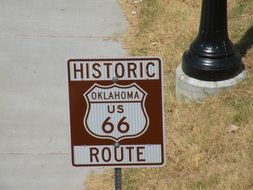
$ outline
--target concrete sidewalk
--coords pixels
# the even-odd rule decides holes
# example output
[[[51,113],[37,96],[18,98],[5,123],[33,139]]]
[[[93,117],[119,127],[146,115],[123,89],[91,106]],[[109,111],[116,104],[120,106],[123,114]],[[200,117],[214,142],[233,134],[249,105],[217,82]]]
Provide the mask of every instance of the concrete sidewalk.
[[[97,57],[121,57],[126,55],[119,42],[111,39],[117,34],[124,32],[126,23],[117,1],[113,0],[75,0],[71,1],[59,0],[45,0],[41,1],[29,0],[3,0],[0,7],[0,190],[79,190],[84,189],[85,177],[90,170],[85,168],[75,168],[71,166],[70,153],[68,98],[67,73],[67,59],[72,58]]]

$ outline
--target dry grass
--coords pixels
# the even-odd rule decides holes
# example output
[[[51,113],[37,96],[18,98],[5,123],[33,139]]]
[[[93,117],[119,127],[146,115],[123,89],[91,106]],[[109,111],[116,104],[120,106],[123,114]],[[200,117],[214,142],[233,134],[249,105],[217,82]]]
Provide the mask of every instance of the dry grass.
[[[188,189],[209,190],[219,189],[236,190],[253,189],[253,76],[252,72],[253,60],[253,0],[228,0],[229,10],[229,27],[230,37],[243,56],[243,60],[247,70],[247,78],[242,84],[231,90],[198,103],[194,102],[187,104],[176,102],[174,92],[174,80],[176,67],[180,64],[182,55],[196,35],[198,28],[200,8],[200,1],[192,0],[146,0],[136,3],[132,0],[120,0],[129,22],[129,29],[124,39],[124,43],[131,55],[156,55],[164,58],[165,94],[165,104],[167,148],[167,163],[164,168],[123,169],[123,189],[167,190],[171,189],[180,190]],[[91,176],[87,183],[88,189],[113,189],[113,173],[111,169],[106,174]],[[238,125],[239,129],[232,132],[228,129],[230,124]]]

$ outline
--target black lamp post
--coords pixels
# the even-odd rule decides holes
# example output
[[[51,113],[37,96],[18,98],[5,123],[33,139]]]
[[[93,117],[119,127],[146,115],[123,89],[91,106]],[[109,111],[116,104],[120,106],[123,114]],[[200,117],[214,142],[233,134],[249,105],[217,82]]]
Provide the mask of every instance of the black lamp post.
[[[202,0],[202,7],[201,18],[198,36],[195,39],[190,46],[189,50],[186,51],[183,56],[182,68],[185,74],[193,78],[205,81],[220,81],[232,78],[234,77],[244,70],[240,55],[236,51],[232,43],[229,39],[228,35],[227,22],[227,0]]]

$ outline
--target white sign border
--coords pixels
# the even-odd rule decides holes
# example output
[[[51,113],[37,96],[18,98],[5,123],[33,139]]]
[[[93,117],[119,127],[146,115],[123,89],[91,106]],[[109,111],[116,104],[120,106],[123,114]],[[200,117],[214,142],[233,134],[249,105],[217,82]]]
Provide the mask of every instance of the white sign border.
[[[73,146],[71,141],[70,145],[71,151],[70,157],[71,155],[71,162],[74,167],[96,168],[113,168],[117,167],[126,168],[145,168],[149,167],[154,168],[164,167],[167,161],[166,157],[166,153],[165,149],[166,145],[165,127],[164,108],[164,101],[165,103],[164,96],[164,78],[163,74],[164,72],[163,63],[163,59],[157,56],[145,56],[147,57],[141,56],[137,56],[135,57],[105,57],[93,58],[89,57],[81,58],[75,59],[77,58],[72,58],[68,59],[67,65],[68,75],[68,84],[69,86],[70,78],[70,67],[69,69],[70,62],[77,60],[87,60],[85,61],[93,60],[97,60],[95,61],[102,60],[127,60],[146,59],[158,59],[159,61],[160,71],[161,83],[161,87],[162,95],[161,93],[162,103],[162,119],[163,145],[163,152],[161,152],[163,161],[161,164],[131,165],[124,165],[126,166],[119,165],[115,165],[111,166],[107,165],[100,166],[98,165],[94,166],[86,165],[75,165],[74,162],[74,144]],[[69,139],[71,139],[71,126],[69,129]]]

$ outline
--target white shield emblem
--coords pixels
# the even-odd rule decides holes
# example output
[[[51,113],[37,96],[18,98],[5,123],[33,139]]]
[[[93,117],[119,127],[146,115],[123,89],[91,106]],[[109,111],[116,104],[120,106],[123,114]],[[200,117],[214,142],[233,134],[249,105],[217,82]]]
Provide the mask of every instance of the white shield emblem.
[[[88,106],[84,118],[84,125],[87,131],[93,136],[97,138],[111,139],[117,142],[123,139],[128,138],[134,138],[139,136],[143,134],[147,129],[149,124],[149,119],[145,107],[145,101],[147,93],[136,84],[133,83],[129,85],[121,85],[115,84],[107,86],[102,86],[95,83],[85,94],[84,92],[84,97]]]

